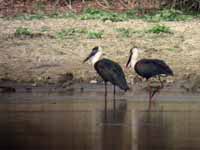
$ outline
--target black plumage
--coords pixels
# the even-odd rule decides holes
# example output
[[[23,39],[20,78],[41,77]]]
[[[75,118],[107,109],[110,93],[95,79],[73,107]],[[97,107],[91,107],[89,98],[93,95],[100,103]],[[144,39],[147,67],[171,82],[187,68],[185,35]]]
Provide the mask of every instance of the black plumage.
[[[114,86],[118,86],[121,89],[125,91],[127,91],[129,88],[126,81],[124,73],[121,67],[120,66],[120,65],[113,61],[108,59],[102,59],[98,61],[94,64],[94,67],[97,72],[102,78],[104,81],[105,82],[111,82]]]
[[[120,65],[117,63],[111,60],[107,59],[99,59],[102,53],[102,51],[100,47],[97,46],[93,48],[91,53],[90,53],[88,57],[87,56],[83,62],[85,62],[91,58],[92,60],[92,62],[96,71],[101,77],[104,81],[105,85],[105,110],[107,110],[107,82],[108,82],[112,83],[114,88],[113,93],[114,96],[113,101],[113,106],[115,111],[115,86],[117,86],[121,89],[125,91],[127,91],[129,88],[123,71]],[[106,117],[106,112],[105,115]]]
[[[165,76],[172,75],[173,75],[173,71],[170,68],[163,60],[155,59],[140,59],[142,60],[137,61],[134,67],[135,70],[137,74],[147,79],[148,80],[149,78],[161,75],[167,75]]]

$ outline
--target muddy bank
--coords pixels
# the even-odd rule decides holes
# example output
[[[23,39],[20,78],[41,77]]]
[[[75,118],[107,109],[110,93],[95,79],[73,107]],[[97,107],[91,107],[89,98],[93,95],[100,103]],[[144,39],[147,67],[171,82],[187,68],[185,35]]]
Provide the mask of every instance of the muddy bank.
[[[102,99],[104,94],[105,89],[104,88],[104,84],[102,80],[92,80],[89,82],[82,81],[76,80],[68,80],[68,81],[56,83],[36,83],[34,82],[30,83],[11,81],[1,81],[0,84],[0,97],[12,94],[16,95],[21,94],[30,94],[29,97],[35,96],[35,94],[41,93],[45,98],[45,94],[48,98],[50,94],[58,94],[58,98],[59,97],[64,94],[64,95],[71,96],[80,96],[80,98],[82,98],[81,94],[85,94],[85,98],[95,98],[95,93],[99,96],[98,98]],[[199,99],[200,89],[199,82],[189,81],[183,81],[169,82],[165,81],[164,83],[164,87],[162,89],[159,82],[155,80],[152,80],[150,85],[152,90],[150,91],[155,92],[155,95],[158,95],[162,97],[169,98],[170,95],[170,99],[176,98],[181,99],[187,99],[188,96],[198,96],[195,98],[191,98],[194,99]],[[130,83],[130,81],[128,84],[130,88],[131,89],[126,92],[125,92],[117,88],[117,95],[121,95],[121,96],[125,95],[126,99],[139,98],[142,96],[148,99],[148,96],[149,90],[147,86],[147,82],[143,80],[139,80],[141,81],[135,81],[134,83]],[[109,83],[108,84],[108,92],[112,98],[113,89],[113,86]],[[90,96],[93,95],[92,97]]]
[[[90,64],[82,64],[82,61],[94,46],[101,45],[107,57],[117,62],[123,67],[128,81],[133,84],[138,80],[134,71],[125,69],[125,64],[128,58],[129,50],[132,46],[136,46],[146,50],[145,52],[138,57],[143,58],[157,58],[165,60],[171,67],[173,69],[175,76],[167,79],[168,83],[176,84],[177,82],[187,84],[183,86],[188,90],[198,88],[200,74],[199,70],[200,58],[200,24],[199,20],[195,20],[186,22],[160,22],[160,24],[170,27],[172,34],[163,33],[159,34],[147,33],[146,30],[158,24],[158,23],[151,23],[139,20],[135,20],[124,22],[105,22],[93,20],[87,20],[87,21],[72,19],[50,19],[26,21],[22,20],[6,20],[0,19],[0,77],[1,81],[10,80],[24,83],[25,82],[40,84],[53,84],[62,83],[66,80],[72,80],[64,78],[73,78],[73,81],[78,82],[89,82],[92,80],[100,80],[100,79]],[[16,31],[19,27],[30,28],[32,32],[32,36],[16,36]],[[85,33],[77,32],[75,31],[93,31],[102,32],[103,34],[101,38],[91,38]],[[62,37],[57,36],[60,31],[64,30],[73,29],[71,28],[80,30],[74,30],[76,34],[72,34]],[[117,31],[119,29],[129,29],[136,32],[132,32],[131,36],[126,37]]]

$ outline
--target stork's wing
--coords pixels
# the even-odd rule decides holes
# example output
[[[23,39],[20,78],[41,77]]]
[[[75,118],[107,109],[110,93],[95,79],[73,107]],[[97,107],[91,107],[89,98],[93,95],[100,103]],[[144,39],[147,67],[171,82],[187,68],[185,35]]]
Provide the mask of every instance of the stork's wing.
[[[169,75],[173,75],[173,72],[171,68],[162,60],[156,59],[152,59],[155,66],[156,65],[161,71],[162,69],[163,74]]]
[[[136,70],[139,70],[140,73],[145,74],[150,77],[155,75],[164,74],[169,75],[173,75],[173,71],[170,68],[163,60],[155,59],[143,59],[139,61],[138,61]]]
[[[108,59],[103,59],[99,61],[94,65],[96,66],[94,66],[98,74],[102,77],[104,81],[108,81],[115,85],[120,87],[122,89],[127,90],[128,88],[128,87],[123,70],[122,69],[120,66],[120,65],[113,61]]]

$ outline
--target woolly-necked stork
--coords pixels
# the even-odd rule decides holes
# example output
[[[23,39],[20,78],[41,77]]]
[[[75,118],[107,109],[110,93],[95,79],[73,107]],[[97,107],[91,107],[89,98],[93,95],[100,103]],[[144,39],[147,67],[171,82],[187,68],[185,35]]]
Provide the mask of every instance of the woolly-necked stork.
[[[87,56],[83,62],[83,63],[90,59],[96,71],[101,77],[104,81],[105,85],[105,109],[107,109],[107,82],[108,82],[112,83],[114,88],[113,92],[114,96],[113,103],[114,111],[115,109],[115,86],[117,86],[121,89],[125,91],[127,91],[129,88],[123,71],[120,65],[117,63],[109,59],[103,58],[104,59],[100,59],[100,58],[102,54],[102,48],[98,46],[97,46],[93,48],[91,53],[90,53],[88,57]]]
[[[162,60],[158,59],[142,59],[138,61],[137,62],[138,54],[141,50],[136,47],[133,47],[130,51],[130,55],[128,61],[126,65],[126,67],[130,67],[134,68],[135,72],[139,75],[144,78],[148,81],[151,77],[158,77],[159,80],[161,84],[161,88],[163,88],[163,83],[160,78],[162,76],[173,76],[173,72],[171,68]],[[155,93],[152,94],[151,92],[151,88],[148,82],[149,94],[149,100],[151,101]]]

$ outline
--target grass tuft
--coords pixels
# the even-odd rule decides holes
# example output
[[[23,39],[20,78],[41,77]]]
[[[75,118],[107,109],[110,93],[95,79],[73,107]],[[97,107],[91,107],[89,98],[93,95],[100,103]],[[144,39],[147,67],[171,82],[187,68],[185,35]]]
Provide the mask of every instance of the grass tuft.
[[[103,35],[103,31],[88,31],[87,33],[87,37],[90,39],[98,39],[102,38]]]
[[[147,30],[147,33],[153,33],[157,34],[164,33],[172,33],[172,32],[170,28],[170,27],[163,25],[158,25],[160,24],[156,25],[151,28]]]
[[[73,28],[69,28],[67,29],[63,29],[60,31],[56,33],[57,38],[63,39],[70,38],[77,36],[83,33],[86,33],[88,31],[84,29]]]
[[[18,27],[15,32],[15,36],[32,36],[33,34],[31,29],[29,28],[22,27]]]

